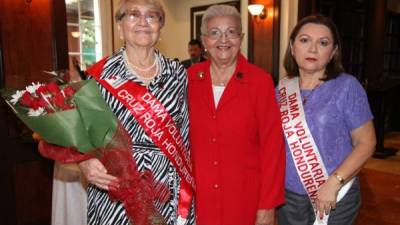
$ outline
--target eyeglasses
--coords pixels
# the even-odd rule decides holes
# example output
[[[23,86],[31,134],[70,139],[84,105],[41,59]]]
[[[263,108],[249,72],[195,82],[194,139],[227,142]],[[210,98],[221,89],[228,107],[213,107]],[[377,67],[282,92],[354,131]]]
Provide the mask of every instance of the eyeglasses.
[[[121,19],[125,17],[126,15],[126,17],[129,22],[136,23],[143,17],[148,24],[155,24],[160,22],[162,17],[161,16],[158,12],[149,12],[143,15],[140,11],[136,10],[131,10],[133,11],[127,11],[121,15]]]
[[[233,28],[229,28],[223,32],[219,29],[215,28],[207,32],[206,36],[213,40],[217,40],[221,38],[222,38],[223,34],[227,39],[236,39],[241,37],[241,33],[237,31],[237,30]]]

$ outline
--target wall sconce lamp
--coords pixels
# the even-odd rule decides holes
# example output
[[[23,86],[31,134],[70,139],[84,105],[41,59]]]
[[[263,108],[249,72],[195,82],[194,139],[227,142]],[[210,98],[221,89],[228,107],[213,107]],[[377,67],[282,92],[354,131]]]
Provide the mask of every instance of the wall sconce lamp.
[[[248,9],[251,15],[255,17],[257,17],[257,16],[261,19],[265,19],[267,16],[266,6],[265,8],[264,5],[260,4],[249,4],[248,7]]]
[[[72,30],[71,35],[73,38],[78,38],[80,36],[80,32],[78,31],[73,31]]]

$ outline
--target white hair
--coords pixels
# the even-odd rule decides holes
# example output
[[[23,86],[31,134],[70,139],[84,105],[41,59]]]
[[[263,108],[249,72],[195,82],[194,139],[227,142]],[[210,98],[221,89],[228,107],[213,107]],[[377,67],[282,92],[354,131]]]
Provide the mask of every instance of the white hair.
[[[207,25],[210,20],[216,17],[220,17],[224,16],[231,17],[235,20],[238,26],[239,31],[241,34],[242,30],[241,15],[235,7],[228,5],[212,5],[206,10],[202,18],[201,29],[200,27],[202,35],[207,33]]]

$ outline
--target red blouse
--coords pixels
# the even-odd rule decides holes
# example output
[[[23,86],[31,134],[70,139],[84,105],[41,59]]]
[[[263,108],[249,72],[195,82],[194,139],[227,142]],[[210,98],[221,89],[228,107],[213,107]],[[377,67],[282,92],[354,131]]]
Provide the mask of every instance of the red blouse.
[[[225,89],[217,108],[215,108],[210,75],[210,61],[196,64],[189,68],[189,106],[191,151],[193,162],[196,185],[196,216],[198,225],[254,225],[257,209],[270,209],[284,203],[284,180],[285,160],[284,145],[279,112],[275,97],[274,87],[271,77],[261,69],[249,63],[243,56],[239,55],[236,70]]]

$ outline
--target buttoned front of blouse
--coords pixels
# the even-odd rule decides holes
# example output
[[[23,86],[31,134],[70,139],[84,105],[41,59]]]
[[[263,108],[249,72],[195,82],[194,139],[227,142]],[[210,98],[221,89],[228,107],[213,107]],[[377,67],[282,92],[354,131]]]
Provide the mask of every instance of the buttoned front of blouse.
[[[190,139],[196,185],[196,212],[197,224],[202,225],[224,224],[235,225],[254,224],[257,209],[266,208],[273,208],[284,202],[284,148],[278,109],[275,99],[273,85],[270,76],[258,68],[248,63],[243,56],[239,56],[238,64],[235,73],[227,85],[217,107],[215,107],[209,70],[210,61],[197,64],[189,68],[189,99]]]

